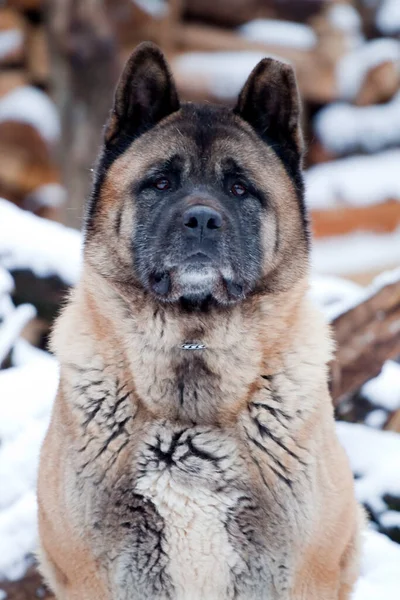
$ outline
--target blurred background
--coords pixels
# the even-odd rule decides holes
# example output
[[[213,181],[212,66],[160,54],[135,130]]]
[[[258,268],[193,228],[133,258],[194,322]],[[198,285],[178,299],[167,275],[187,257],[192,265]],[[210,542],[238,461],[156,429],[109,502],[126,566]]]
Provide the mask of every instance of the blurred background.
[[[58,365],[47,349],[48,333],[67,291],[78,280],[81,262],[81,228],[84,201],[90,189],[93,168],[118,75],[131,50],[144,39],[158,43],[169,59],[182,99],[233,105],[240,89],[254,65],[264,56],[274,56],[294,65],[303,102],[303,127],[306,139],[305,178],[313,235],[311,294],[330,320],[337,343],[337,354],[331,366],[331,387],[338,423],[338,433],[348,453],[355,477],[356,492],[372,520],[363,557],[362,574],[355,593],[356,600],[397,600],[400,596],[400,243],[400,0],[48,0],[0,0],[0,600],[49,597],[35,570],[36,516],[35,484],[38,454],[57,386]]]

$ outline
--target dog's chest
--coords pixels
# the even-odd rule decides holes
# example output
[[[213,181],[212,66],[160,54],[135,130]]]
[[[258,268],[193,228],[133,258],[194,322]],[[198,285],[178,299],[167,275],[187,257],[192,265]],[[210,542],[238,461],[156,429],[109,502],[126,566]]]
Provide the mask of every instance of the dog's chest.
[[[177,600],[216,599],[226,600],[236,598],[265,599],[272,584],[270,552],[262,526],[266,513],[252,497],[244,463],[234,442],[226,435],[203,428],[171,429],[155,425],[139,445],[134,461],[134,473],[122,477],[109,498],[106,517],[102,519],[102,534],[110,538],[112,553],[105,558],[113,581],[118,590],[116,600],[172,598]]]

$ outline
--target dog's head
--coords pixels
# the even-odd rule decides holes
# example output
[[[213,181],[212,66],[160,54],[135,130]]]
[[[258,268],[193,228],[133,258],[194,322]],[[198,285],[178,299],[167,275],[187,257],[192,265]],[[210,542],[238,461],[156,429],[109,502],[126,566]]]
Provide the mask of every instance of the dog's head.
[[[202,304],[209,301],[221,305],[236,303],[252,295],[270,289],[286,289],[304,273],[307,263],[308,246],[301,171],[302,139],[299,124],[299,98],[292,67],[272,59],[264,59],[253,70],[240,94],[235,109],[207,104],[180,103],[172,77],[161,51],[152,44],[145,43],[139,46],[128,61],[116,91],[114,107],[105,130],[105,142],[97,171],[93,194],[88,206],[86,225],[86,257],[105,277],[140,288],[161,302]]]

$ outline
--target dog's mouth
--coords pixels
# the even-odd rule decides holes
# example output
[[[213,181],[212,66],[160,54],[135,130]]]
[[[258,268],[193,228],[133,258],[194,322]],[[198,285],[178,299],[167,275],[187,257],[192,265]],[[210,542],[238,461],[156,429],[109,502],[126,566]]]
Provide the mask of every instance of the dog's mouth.
[[[183,265],[188,266],[192,266],[199,269],[203,266],[210,266],[214,263],[214,259],[206,253],[201,251],[197,251],[186,256],[183,261]]]
[[[193,303],[201,303],[207,298],[211,298],[218,304],[226,305],[238,302],[245,297],[244,286],[239,282],[234,280],[231,273],[231,269],[218,267],[212,259],[200,251],[183,259],[178,266],[152,273],[149,279],[149,286],[152,293],[160,300],[166,302],[174,302],[182,300],[187,300]]]

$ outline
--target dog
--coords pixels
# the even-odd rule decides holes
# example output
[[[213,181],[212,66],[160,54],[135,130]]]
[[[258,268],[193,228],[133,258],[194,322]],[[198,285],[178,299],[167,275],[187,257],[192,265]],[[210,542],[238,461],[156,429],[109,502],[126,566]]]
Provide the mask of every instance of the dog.
[[[332,344],[322,317],[308,300],[309,237],[302,176],[303,141],[300,126],[300,101],[292,67],[267,57],[253,69],[233,109],[219,105],[181,103],[166,60],[158,47],[146,42],[133,52],[118,84],[86,212],[83,273],[55,327],[52,344],[60,363],[60,384],[40,461],[38,495],[41,570],[59,600],[347,600],[357,577],[362,517],[355,499],[351,471],[335,432],[333,410],[327,383]]]

